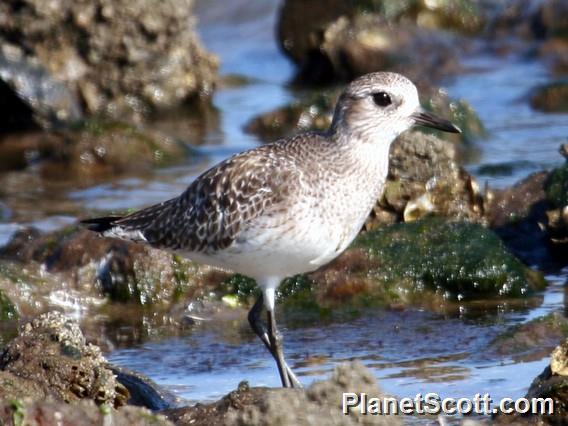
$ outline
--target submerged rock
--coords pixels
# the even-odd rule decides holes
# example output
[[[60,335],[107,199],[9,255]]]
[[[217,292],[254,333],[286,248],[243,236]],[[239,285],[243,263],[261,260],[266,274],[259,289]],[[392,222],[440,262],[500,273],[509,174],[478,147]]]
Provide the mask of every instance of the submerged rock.
[[[560,313],[553,313],[513,327],[501,335],[494,339],[490,346],[489,350],[494,352],[501,356],[509,356],[518,362],[537,360],[545,356],[562,340],[568,337],[568,320]]]
[[[128,390],[118,382],[110,369],[106,366],[106,362],[98,347],[86,343],[82,333],[77,324],[57,312],[49,312],[22,326],[19,336],[10,342],[0,358],[0,368],[2,375],[0,383],[0,399],[14,399],[32,396],[39,397],[50,397],[60,401],[70,402],[85,399],[93,400],[98,404],[106,404],[112,407],[119,407],[125,405],[128,398]]]
[[[152,129],[133,126],[125,123],[93,120],[71,129],[65,129],[55,132],[42,132],[8,135],[0,139],[0,170],[22,169],[31,164],[35,165],[42,177],[54,180],[70,179],[105,178],[129,172],[145,172],[155,167],[180,162],[194,154],[187,144]]]
[[[326,424],[353,425],[357,424],[380,425],[403,425],[402,419],[396,416],[374,415],[361,415],[357,407],[351,409],[350,415],[345,415],[342,410],[343,392],[350,392],[358,394],[365,393],[371,397],[384,398],[385,394],[380,390],[372,373],[360,363],[353,362],[338,366],[330,379],[312,384],[307,390],[302,390],[275,388],[250,388],[246,382],[241,383],[238,389],[230,393],[218,401],[210,404],[198,404],[192,407],[166,410],[160,412],[177,425],[207,426],[214,425],[243,425],[254,426],[267,425],[296,426],[321,425],[324,418]]]
[[[134,9],[128,1],[95,0],[86,5],[69,0],[59,0],[47,3],[42,0],[25,0],[21,2],[0,2],[0,93],[10,93],[15,103],[0,102],[2,115],[12,116],[16,106],[21,115],[14,120],[52,125],[61,122],[71,122],[83,115],[101,113],[116,117],[130,116],[138,120],[150,112],[179,105],[209,95],[216,81],[217,59],[203,49],[195,33],[195,20],[192,14],[193,0],[143,0]]]
[[[530,98],[531,106],[536,109],[546,112],[568,112],[568,81],[558,81],[550,83],[535,88]]]

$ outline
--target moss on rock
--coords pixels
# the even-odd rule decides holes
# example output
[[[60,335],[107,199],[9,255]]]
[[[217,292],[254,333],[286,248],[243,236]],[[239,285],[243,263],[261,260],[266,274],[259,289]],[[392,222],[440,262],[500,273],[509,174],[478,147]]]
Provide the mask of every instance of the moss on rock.
[[[510,253],[496,234],[477,224],[461,222],[449,222],[440,218],[432,217],[409,223],[395,225],[367,233],[357,240],[355,246],[366,250],[370,260],[377,262],[377,268],[371,272],[378,282],[393,282],[410,280],[417,288],[429,288],[453,298],[462,299],[470,299],[489,296],[522,297],[534,290],[543,289],[546,284],[541,275],[529,269]]]

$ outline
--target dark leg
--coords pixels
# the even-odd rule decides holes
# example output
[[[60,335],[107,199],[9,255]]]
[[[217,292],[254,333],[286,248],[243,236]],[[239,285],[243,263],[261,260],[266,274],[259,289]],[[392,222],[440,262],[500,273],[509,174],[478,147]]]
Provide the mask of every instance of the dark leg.
[[[255,304],[248,314],[248,320],[251,327],[255,333],[265,345],[277,363],[279,364],[279,358],[269,336],[269,335],[265,326],[261,320],[261,315],[263,308],[263,296],[260,295]],[[283,357],[282,350],[282,339],[280,335],[278,346],[281,348],[279,350],[282,356],[281,360],[283,364],[278,365],[280,373],[280,365],[282,365],[285,372],[285,377],[281,374],[282,383],[284,387],[302,388],[301,383],[288,365]]]
[[[276,361],[282,382],[283,387],[287,388],[291,386],[289,378],[285,367],[286,363],[284,358],[283,351],[282,346],[283,348],[282,336],[276,327],[275,316],[273,311],[267,311],[268,327],[268,334],[272,349],[273,350],[272,355]]]

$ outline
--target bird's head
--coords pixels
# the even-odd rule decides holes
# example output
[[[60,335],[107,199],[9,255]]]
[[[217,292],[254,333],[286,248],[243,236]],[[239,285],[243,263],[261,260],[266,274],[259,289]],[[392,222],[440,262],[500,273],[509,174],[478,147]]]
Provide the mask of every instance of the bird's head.
[[[400,74],[388,72],[376,72],[359,77],[348,85],[340,97],[335,111],[331,131],[336,132],[344,132],[374,141],[392,142],[398,135],[415,125],[421,125],[448,132],[459,133],[460,129],[449,121],[424,110],[420,105],[417,88],[410,80]]]

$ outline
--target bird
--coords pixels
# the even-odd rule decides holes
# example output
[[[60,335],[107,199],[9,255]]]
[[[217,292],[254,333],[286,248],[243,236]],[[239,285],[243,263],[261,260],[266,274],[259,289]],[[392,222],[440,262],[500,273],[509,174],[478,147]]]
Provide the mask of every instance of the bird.
[[[250,326],[274,358],[283,387],[302,388],[301,383],[284,358],[282,335],[277,327],[275,315],[275,293],[280,283],[287,277],[314,271],[340,255],[358,235],[378,198],[382,195],[387,177],[390,147],[400,134],[418,124],[447,132],[459,133],[460,129],[449,121],[421,108],[417,87],[407,78],[394,72],[375,72],[358,77],[346,86],[337,101],[330,127],[325,131],[308,131],[239,153],[217,164],[197,177],[180,196],[123,216],[111,216],[82,220],[88,228],[105,236],[140,242],[176,253],[197,262],[214,266],[253,278],[262,292],[248,314]],[[266,310],[266,322],[261,318]]]

